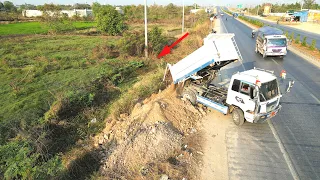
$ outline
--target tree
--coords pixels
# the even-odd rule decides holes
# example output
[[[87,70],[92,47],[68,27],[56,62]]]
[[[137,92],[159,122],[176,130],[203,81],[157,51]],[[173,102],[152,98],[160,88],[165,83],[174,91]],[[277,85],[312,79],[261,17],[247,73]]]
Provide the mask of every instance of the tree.
[[[304,0],[304,4],[303,7],[307,9],[311,9],[314,4],[315,4],[315,0]]]
[[[101,5],[98,3],[94,3],[93,6],[93,12],[95,16],[95,18],[97,22],[97,28],[101,31],[108,34],[109,35],[117,35],[122,34],[122,33],[126,28],[127,30],[127,26],[124,22],[124,16],[121,15],[113,6],[109,5]]]
[[[162,35],[162,29],[156,26],[152,28],[152,29],[149,33],[149,38],[148,36],[149,42],[150,44],[148,46],[152,52],[153,53],[157,54],[161,52],[162,48],[167,44],[168,44],[168,41],[165,36]]]
[[[3,5],[5,10],[7,11],[14,12],[17,10],[17,9],[12,2],[8,1],[4,1]]]
[[[2,2],[0,2],[0,10],[4,9],[4,6]]]
[[[34,5],[30,4],[22,4],[19,9],[22,10],[35,10],[38,8]]]
[[[91,6],[88,4],[81,4],[78,3],[74,4],[73,8],[76,9],[91,9]]]

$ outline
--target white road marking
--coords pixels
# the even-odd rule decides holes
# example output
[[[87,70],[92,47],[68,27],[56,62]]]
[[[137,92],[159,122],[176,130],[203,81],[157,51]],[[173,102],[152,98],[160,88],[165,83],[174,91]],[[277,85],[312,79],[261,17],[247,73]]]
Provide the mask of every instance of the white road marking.
[[[280,65],[276,62],[278,61],[276,61],[272,58],[273,63],[274,62],[278,65]]]
[[[278,135],[278,134],[275,129],[272,123],[269,118],[269,120],[267,120],[269,126],[274,136],[278,143],[280,149],[287,164],[291,174],[292,174],[292,175],[294,179],[294,180],[298,180],[300,179],[296,170],[294,167],[292,162],[288,154],[288,153],[285,148]]]
[[[310,94],[319,104],[320,102],[320,100],[311,93]]]

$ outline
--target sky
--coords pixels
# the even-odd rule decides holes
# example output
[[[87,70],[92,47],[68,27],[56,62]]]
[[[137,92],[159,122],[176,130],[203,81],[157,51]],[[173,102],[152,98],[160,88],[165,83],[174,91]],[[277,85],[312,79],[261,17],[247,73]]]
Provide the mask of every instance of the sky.
[[[144,0],[8,0],[14,3],[16,5],[24,4],[24,3],[37,5],[41,5],[45,3],[64,4],[86,3],[91,4],[94,2],[98,2],[101,4],[122,5],[129,5],[133,4],[137,5],[140,4],[144,4]],[[255,5],[260,4],[265,2],[274,3],[293,3],[301,1],[299,0],[184,0],[185,5],[191,5],[195,3],[196,3],[200,5],[216,5],[225,6],[229,4],[232,6],[239,4],[243,4],[244,7],[252,5]],[[166,4],[172,3],[178,5],[182,5],[183,0],[147,0],[147,4],[151,4],[155,3],[161,5],[168,5]],[[317,3],[320,3],[320,0],[316,0]],[[1,2],[6,1],[4,0],[0,0]]]

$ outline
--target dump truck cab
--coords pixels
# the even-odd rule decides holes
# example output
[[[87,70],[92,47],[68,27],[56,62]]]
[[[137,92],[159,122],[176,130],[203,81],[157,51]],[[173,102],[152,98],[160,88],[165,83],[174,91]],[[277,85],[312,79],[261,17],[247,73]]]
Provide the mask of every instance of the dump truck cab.
[[[261,69],[255,68],[250,70],[242,72],[235,73],[232,77],[228,89],[228,95],[226,101],[231,111],[235,108],[239,108],[243,113],[245,120],[253,123],[262,122],[275,116],[281,108],[280,101],[281,95],[277,78],[273,73],[273,72]]]

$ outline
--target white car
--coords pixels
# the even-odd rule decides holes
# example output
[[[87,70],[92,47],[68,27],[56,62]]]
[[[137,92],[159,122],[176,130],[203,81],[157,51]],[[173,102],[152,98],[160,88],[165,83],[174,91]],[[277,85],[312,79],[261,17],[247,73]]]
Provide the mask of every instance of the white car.
[[[221,17],[222,16],[225,14],[221,13]]]

